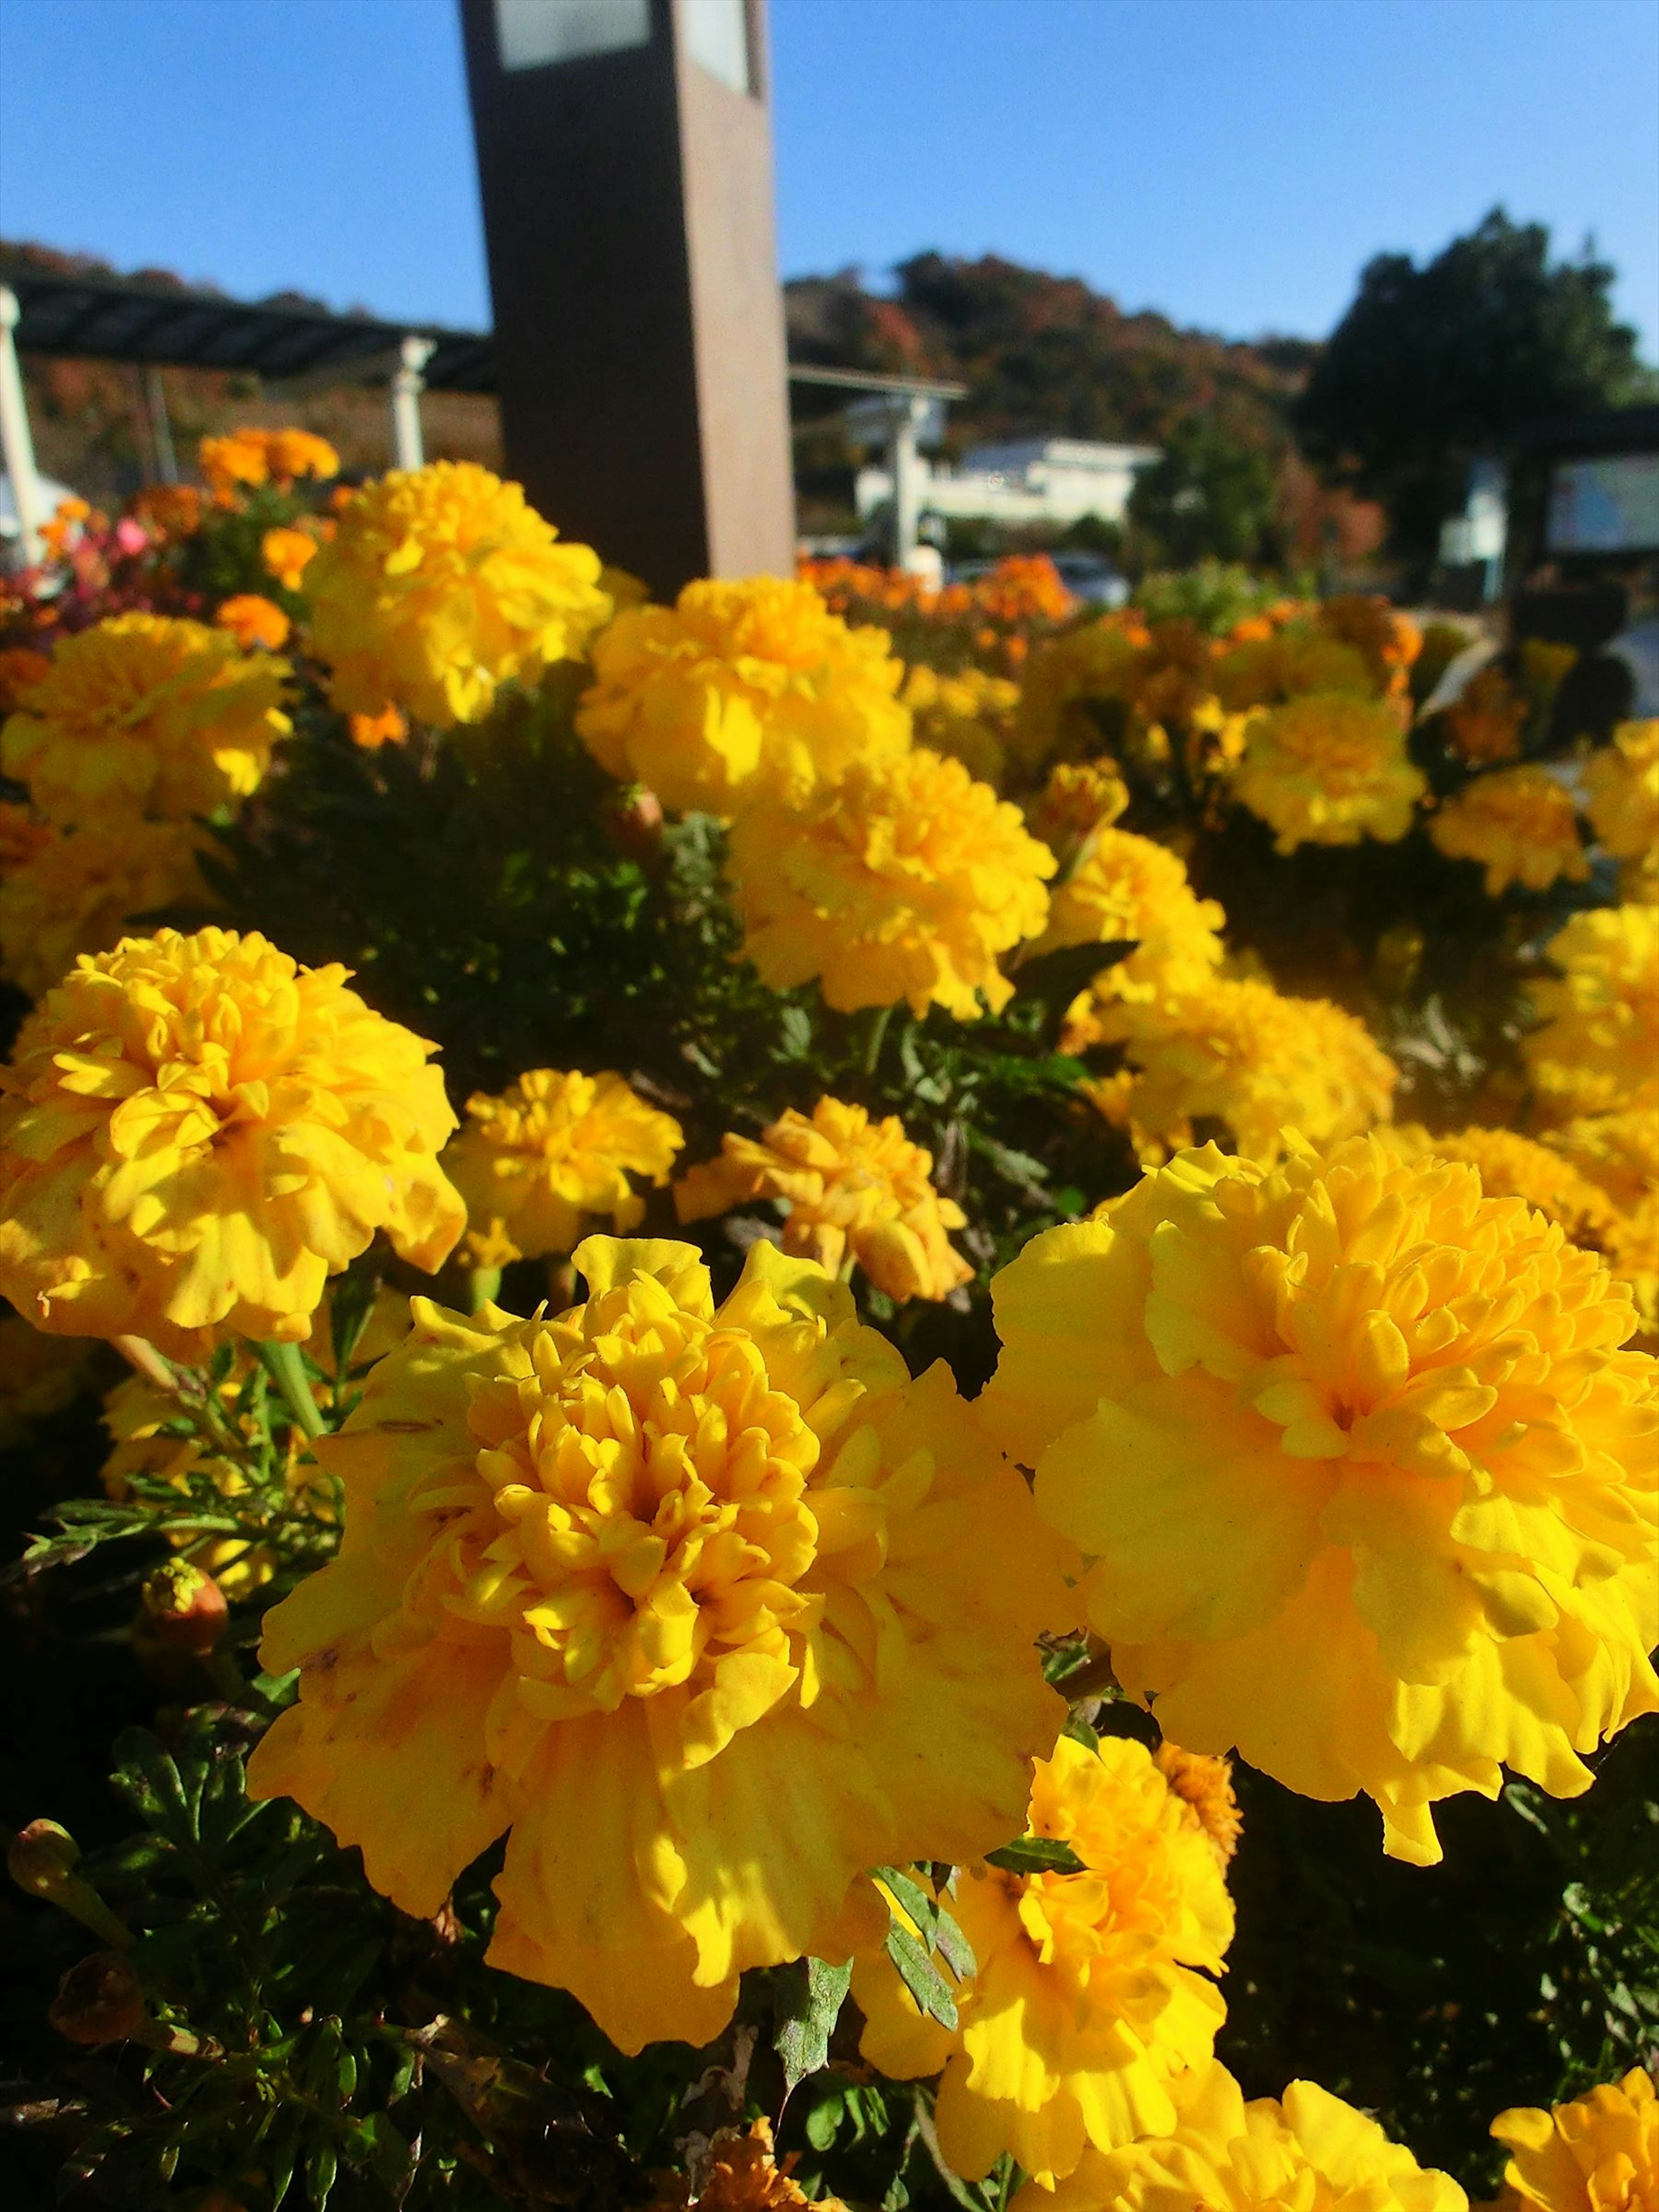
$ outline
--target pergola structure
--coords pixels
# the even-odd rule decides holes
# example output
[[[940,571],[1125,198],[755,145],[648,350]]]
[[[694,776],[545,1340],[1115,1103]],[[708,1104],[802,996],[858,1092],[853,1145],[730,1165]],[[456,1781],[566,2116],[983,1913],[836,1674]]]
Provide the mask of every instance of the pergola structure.
[[[167,482],[178,476],[159,370],[168,366],[240,371],[276,381],[340,380],[386,383],[391,396],[392,451],[398,467],[419,467],[423,457],[418,399],[426,389],[490,393],[497,389],[492,333],[394,321],[286,301],[246,303],[161,281],[42,270],[9,258],[0,265],[0,447],[13,492],[25,560],[40,558],[41,511],[17,354],[92,358],[127,363],[143,373],[158,467]],[[963,393],[962,385],[790,363],[791,383],[840,388],[878,408],[896,485],[907,477],[920,416]]]

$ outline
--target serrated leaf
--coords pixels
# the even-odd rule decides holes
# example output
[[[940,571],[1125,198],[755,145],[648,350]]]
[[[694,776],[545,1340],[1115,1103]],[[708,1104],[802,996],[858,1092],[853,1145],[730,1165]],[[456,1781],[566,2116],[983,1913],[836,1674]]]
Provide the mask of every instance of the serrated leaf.
[[[187,1849],[196,1844],[197,1831],[187,1792],[178,1766],[156,1738],[143,1729],[123,1730],[112,1747],[115,1764],[112,1784],[154,1832]]]
[[[1085,1864],[1067,1843],[1057,1838],[1027,1836],[986,1856],[988,1863],[1007,1871],[1027,1875],[1042,1873],[1074,1874],[1085,1871]]]
[[[850,1984],[851,1964],[833,1965],[809,1957],[779,1972],[775,1984],[774,2045],[783,2068],[787,2095],[802,2079],[828,2065],[830,2039]]]
[[[953,1993],[927,1951],[904,1930],[896,1925],[890,1928],[884,1948],[920,2010],[951,2031],[958,2027],[959,2019]]]
[[[914,1879],[896,1868],[883,1866],[872,1870],[873,1877],[887,1889],[898,1906],[911,1919],[916,1932],[928,1949],[934,1948],[933,1933],[938,1917],[938,1905]]]
[[[976,1957],[966,1935],[947,1910],[941,1904],[937,1910],[934,1939],[934,1948],[948,1966],[959,1982],[971,1978],[977,1971]]]

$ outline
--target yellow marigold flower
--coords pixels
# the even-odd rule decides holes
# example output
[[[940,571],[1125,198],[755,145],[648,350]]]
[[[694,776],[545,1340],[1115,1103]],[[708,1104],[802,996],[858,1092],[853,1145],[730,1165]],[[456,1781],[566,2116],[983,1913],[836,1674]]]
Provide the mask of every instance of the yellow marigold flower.
[[[967,1226],[963,1210],[933,1188],[932,1154],[910,1141],[896,1115],[872,1122],[865,1109],[828,1097],[819,1099],[810,1118],[790,1108],[757,1139],[727,1133],[719,1159],[693,1166],[674,1188],[675,1205],[682,1223],[708,1218],[762,1197],[787,1202],[783,1249],[812,1259],[833,1273],[856,1261],[881,1291],[901,1304],[917,1297],[938,1301],[973,1279],[974,1269],[951,1246],[948,1232]]]
[[[22,701],[23,696],[50,673],[51,663],[49,656],[27,647],[0,647],[0,711],[8,713]]]
[[[935,2113],[941,2149],[964,2178],[981,2179],[1006,2151],[1045,2186],[1072,2172],[1091,2145],[1103,2151],[1175,2124],[1171,2077],[1209,2060],[1226,2009],[1214,1983],[1233,1933],[1233,1911],[1215,1850],[1145,1747],[1127,1738],[1104,1738],[1094,1752],[1065,1736],[1035,1769],[1028,1832],[1068,1843],[1085,1872],[1021,1875],[982,1866],[963,1872],[948,1903],[975,1954],[975,1974],[959,1996],[957,2032],[923,2017],[883,1950],[856,1960],[853,1991],[866,2019],[860,2051],[878,2070],[901,2079],[944,2069]]]
[[[1178,2115],[1173,2130],[1111,2153],[1088,2152],[1074,2173],[1049,2194],[1028,2183],[1015,2199],[1017,2212],[1194,2212],[1201,2206],[1222,2212],[1469,2212],[1465,2192],[1448,2174],[1419,2166],[1409,2151],[1389,2142],[1377,2123],[1310,2081],[1292,2081],[1281,2100],[1245,2100],[1236,2081],[1218,2061],[1178,2078],[1171,2088]]]
[[[1214,687],[1224,708],[1231,713],[1277,705],[1310,695],[1338,695],[1369,698],[1378,687],[1364,654],[1352,644],[1315,629],[1300,627],[1273,632],[1262,639],[1244,642],[1221,655],[1214,671]]]
[[[216,625],[229,632],[246,652],[260,647],[272,651],[279,650],[288,641],[292,627],[289,618],[274,602],[257,593],[234,595],[222,602],[215,617]]]
[[[202,438],[198,446],[198,464],[210,489],[219,493],[230,492],[238,485],[258,486],[268,481],[270,473],[269,452],[264,432],[248,427],[220,436]]]
[[[594,1076],[544,1069],[526,1072],[501,1095],[475,1094],[467,1103],[468,1121],[444,1155],[443,1166],[467,1205],[469,1256],[477,1267],[499,1266],[514,1260],[570,1253],[595,1218],[608,1215],[617,1232],[636,1226],[645,1206],[628,1179],[632,1173],[664,1187],[685,1139],[678,1121],[641,1098],[621,1074],[608,1071]]]
[[[1322,629],[1354,648],[1363,655],[1377,692],[1403,690],[1409,672],[1422,651],[1424,635],[1417,624],[1378,594],[1346,593],[1325,600],[1318,609],[1317,620]]]
[[[1573,1120],[1544,1139],[1604,1194],[1614,1212],[1612,1223],[1595,1230],[1616,1276],[1629,1285],[1647,1332],[1659,1331],[1659,1116],[1650,1108]]]
[[[1244,757],[1233,775],[1233,789],[1239,800],[1275,831],[1277,851],[1286,854],[1304,843],[1357,845],[1364,836],[1395,842],[1409,830],[1426,781],[1408,758],[1404,730],[1391,707],[1335,693],[1298,697],[1255,717],[1246,731]]]
[[[1029,769],[1036,769],[1055,752],[1074,757],[1098,753],[1105,735],[1096,710],[1103,708],[1121,715],[1135,690],[1145,664],[1146,632],[1131,633],[1119,619],[1109,616],[1040,643],[1026,666],[1019,705],[1008,741],[1010,749]]]
[[[1006,1006],[1014,987],[996,965],[998,955],[1042,930],[1049,907],[1044,880],[1054,872],[1053,854],[1024,830],[1018,811],[970,777],[960,763],[918,747],[890,763],[850,769],[842,781],[799,811],[763,800],[744,808],[732,828],[729,867],[735,905],[745,925],[744,951],[769,986],[785,989],[817,976],[826,1003],[842,1012],[906,1001],[919,1018],[935,1002],[963,1021]]]
[[[1630,903],[1577,913],[1546,948],[1564,976],[1533,984],[1530,995],[1545,1025],[1524,1039],[1523,1050],[1534,1082],[1551,1104],[1583,1114],[1659,1107],[1659,904]]]
[[[698,580],[685,586],[673,609],[648,606],[622,613],[594,644],[594,684],[578,705],[577,732],[608,775],[647,784],[672,810],[727,813],[761,797],[799,804],[854,764],[896,757],[908,744],[911,719],[896,696],[905,672],[883,629],[850,629],[811,585],[791,580],[761,577],[739,581]]]
[[[919,662],[909,667],[899,698],[912,715],[915,738],[934,751],[961,760],[975,779],[1000,787],[1007,762],[1006,740],[1020,696],[1018,684],[975,667],[951,676]]]
[[[204,1334],[303,1340],[329,1274],[345,1267],[383,1227],[400,1255],[429,1269],[441,1264],[465,1226],[462,1204],[439,1170],[436,1155],[455,1122],[427,1045],[347,990],[343,968],[304,969],[259,936],[208,928],[187,937],[168,929],[82,959],[26,1020],[0,1081],[0,1291],[42,1328],[70,1335],[140,1334],[185,1358],[200,1354]]]
[[[1126,1104],[1132,1121],[1165,1149],[1191,1143],[1192,1123],[1206,1117],[1224,1121],[1242,1154],[1265,1164],[1279,1158],[1290,1127],[1317,1143],[1361,1133],[1389,1119],[1399,1070],[1358,1018],[1329,1000],[1290,998],[1258,979],[1216,977],[1164,997],[1129,1001],[1096,1018],[1097,1030],[1122,1043],[1134,1080]]]
[[[311,609],[310,646],[330,669],[330,695],[341,711],[379,714],[389,702],[441,729],[479,720],[488,713],[501,684],[535,682],[551,663],[578,656],[611,610],[599,586],[599,558],[588,546],[556,543],[556,532],[526,502],[521,488],[472,463],[435,462],[415,472],[392,471],[343,505],[334,537],[319,549],[303,579]]]
[[[265,532],[261,541],[261,556],[266,570],[284,589],[297,592],[304,588],[304,573],[319,550],[319,540],[311,533],[298,528],[279,526]]]
[[[1067,1049],[1080,1050],[1112,1035],[1111,1015],[1118,1002],[1153,1001],[1202,980],[1224,957],[1219,933],[1226,919],[1218,902],[1200,898],[1192,889],[1183,861],[1166,848],[1139,835],[1107,827],[1097,830],[1074,869],[1053,894],[1048,926],[1038,950],[1133,940],[1136,949],[1103,970],[1069,1010]]]
[[[179,905],[198,907],[216,904],[197,867],[203,836],[192,823],[134,822],[94,825],[51,836],[31,860],[0,878],[0,969],[34,999],[63,980],[79,954],[105,952],[118,942],[135,918]]]
[[[321,480],[338,476],[340,465],[339,456],[331,444],[320,435],[289,426],[263,434],[270,477],[283,483],[302,476]]]
[[[365,750],[374,750],[387,744],[401,744],[408,740],[409,728],[407,719],[400,709],[389,705],[377,714],[354,713],[348,716],[349,732],[354,744]]]
[[[1613,732],[1613,744],[1593,753],[1583,772],[1587,811],[1598,842],[1610,855],[1650,868],[1659,865],[1659,718],[1622,723]]]
[[[1419,1125],[1407,1124],[1382,1133],[1382,1141],[1390,1152],[1405,1161],[1434,1157],[1472,1165],[1480,1172],[1483,1190],[1488,1197],[1518,1197],[1560,1226],[1573,1242],[1607,1254],[1618,1211],[1605,1191],[1572,1164],[1561,1150],[1506,1129],[1471,1126],[1455,1133],[1434,1135]]]
[[[1231,1782],[1231,1763],[1224,1759],[1192,1753],[1166,1740],[1153,1754],[1156,1765],[1224,1865],[1232,1859],[1243,1829],[1242,1817]]]
[[[266,1618],[264,1663],[301,1668],[300,1700],[263,1739],[249,1770],[254,1796],[290,1795],[362,1853],[370,1882],[416,1916],[436,1912],[459,1870],[507,1830],[491,1963],[570,1990],[625,2051],[658,2038],[708,2042],[730,2017],[739,1972],[805,1954],[844,1959],[869,1925],[858,1876],[870,1864],[972,1858],[1015,1832],[1025,1799],[1025,1757],[1053,1735],[1059,1707],[1036,1667],[1030,1639],[1066,1600],[1022,1480],[986,1443],[941,1362],[917,1382],[824,1271],[759,1243],[719,1310],[694,1247],[591,1237],[574,1255],[588,1297],[562,1316],[520,1321],[489,1305],[470,1321],[416,1299],[412,1337],[372,1370],[361,1406],[318,1453],[344,1487],[342,1553]]]
[[[1545,891],[1559,880],[1584,881],[1589,874],[1589,861],[1580,838],[1573,799],[1562,783],[1541,767],[1528,764],[1490,772],[1474,779],[1437,808],[1429,821],[1430,836],[1438,850],[1449,858],[1470,860],[1484,866],[1486,894],[1498,897],[1514,883],[1533,891]]]
[[[59,643],[50,672],[0,732],[0,764],[27,784],[40,811],[61,825],[144,813],[162,819],[204,814],[252,793],[266,773],[273,745],[292,728],[282,708],[289,665],[270,653],[245,654],[233,636],[200,623],[137,612],[115,616]]]
[[[1038,1235],[993,1288],[1004,1354],[979,1409],[994,1435],[1036,1471],[1038,1509],[1092,1558],[1088,1612],[1132,1693],[1156,1698],[1160,1726],[1194,1749],[1240,1754],[1302,1795],[1335,1800],[1366,1790],[1382,1808],[1387,1851],[1425,1864],[1439,1859],[1433,1802],[1467,1789],[1496,1796],[1505,1762],[1554,1796],[1577,1795],[1592,1778],[1580,1757],[1659,1700],[1649,1653],[1658,1639],[1659,1363],[1623,1346],[1636,1322],[1627,1290],[1522,1200],[1484,1196],[1475,1169],[1435,1159],[1401,1164],[1375,1139],[1360,1137],[1319,1155],[1300,1146],[1273,1170],[1206,1148],[1182,1154],[1094,1219]]]
[[[1091,762],[1056,763],[1042,790],[1024,806],[1030,830],[1065,863],[1097,831],[1111,827],[1129,805],[1130,793],[1113,760],[1104,758]]]
[[[1491,2134],[1512,2154],[1504,2170],[1505,2189],[1498,2202],[1503,2212],[1537,2207],[1539,2212],[1649,2212],[1659,2201],[1659,2096],[1652,2073],[1637,2067],[1620,2079],[1549,2110],[1519,2107],[1503,2112],[1492,2124]]]
[[[0,1315],[0,1449],[10,1449],[25,1442],[34,1422],[65,1408],[77,1396],[86,1370],[88,1346],[39,1331],[16,1314]]]

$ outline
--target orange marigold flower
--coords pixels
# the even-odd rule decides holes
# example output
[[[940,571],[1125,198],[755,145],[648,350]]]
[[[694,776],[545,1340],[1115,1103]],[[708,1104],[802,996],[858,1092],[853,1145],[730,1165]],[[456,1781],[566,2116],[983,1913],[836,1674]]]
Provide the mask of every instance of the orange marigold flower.
[[[1231,1860],[1243,1829],[1242,1817],[1231,1782],[1231,1763],[1227,1759],[1190,1752],[1166,1740],[1154,1753],[1154,1762],[1173,1793],[1179,1797],[1224,1865]]]
[[[982,1438],[942,1363],[913,1383],[894,1347],[859,1322],[848,1289],[762,1242],[720,1307],[693,1247],[590,1237],[574,1255],[587,1295],[568,1312],[520,1320],[488,1305],[470,1320],[415,1300],[412,1336],[374,1367],[343,1430],[315,1447],[344,1492],[340,1555],[265,1617],[264,1664],[300,1669],[299,1699],[264,1735],[248,1768],[253,1796],[291,1796],[363,1854],[368,1881],[416,1917],[437,1912],[461,1869],[506,1831],[491,1964],[571,1990],[624,2051],[658,2038],[707,2043],[730,2018],[741,1972],[807,1955],[838,1960],[872,1934],[866,1867],[981,1854],[1019,1825],[1030,1753],[1053,1735],[1060,1701],[1042,1681],[1030,1641],[1066,1599],[1022,1480]]]
[[[228,631],[246,652],[260,647],[275,652],[287,642],[292,626],[289,617],[271,601],[259,594],[237,594],[222,603],[215,617],[216,625]]]
[[[1501,666],[1495,660],[1475,672],[1458,697],[1445,711],[1445,733],[1450,750],[1471,768],[1482,768],[1516,758],[1529,713],[1528,698],[1513,686]]]
[[[1544,891],[1559,881],[1582,882],[1589,877],[1589,860],[1580,838],[1575,805],[1565,786],[1542,767],[1529,764],[1492,771],[1474,779],[1433,811],[1428,832],[1437,848],[1449,858],[1469,860],[1484,866],[1486,894],[1497,897],[1516,883],[1532,891]]]
[[[302,477],[327,480],[339,474],[340,462],[337,452],[325,438],[290,426],[264,434],[270,475],[281,483]]]
[[[210,489],[216,494],[231,493],[239,484],[255,488],[270,479],[270,457],[264,433],[250,427],[218,436],[204,437],[198,444],[198,462]]]
[[[719,1159],[693,1166],[674,1188],[675,1207],[683,1224],[711,1218],[760,1198],[783,1201],[788,1209],[782,1239],[785,1251],[814,1259],[833,1273],[857,1261],[878,1289],[901,1304],[915,1297],[939,1300],[973,1279],[974,1269],[950,1245],[949,1231],[967,1226],[965,1214],[933,1185],[933,1155],[910,1141],[896,1115],[872,1122],[865,1109],[828,1097],[819,1099],[810,1118],[790,1108],[757,1139],[727,1133]]]
[[[298,528],[279,526],[265,532],[261,541],[261,556],[267,571],[284,589],[297,592],[302,589],[305,571],[319,549],[319,539],[310,532]]]
[[[1049,906],[1044,883],[1055,869],[1052,854],[1026,832],[1017,809],[972,779],[962,764],[918,747],[890,762],[849,769],[843,780],[801,810],[762,800],[743,810],[732,828],[729,866],[734,903],[746,927],[744,950],[769,986],[786,989],[817,976],[826,1003],[843,1012],[907,1001],[919,1018],[935,1002],[963,1021],[1006,1006],[1014,987],[996,965],[998,955],[1042,930]]]
[[[397,706],[388,705],[377,714],[353,713],[347,717],[349,736],[354,744],[365,750],[374,750],[387,744],[402,744],[407,740],[409,731],[408,719]]]
[[[35,855],[52,843],[58,834],[27,805],[10,801],[0,801],[0,882],[11,872],[26,866]]]
[[[21,704],[24,695],[50,674],[51,662],[49,656],[27,647],[0,647],[0,714],[8,713]]]

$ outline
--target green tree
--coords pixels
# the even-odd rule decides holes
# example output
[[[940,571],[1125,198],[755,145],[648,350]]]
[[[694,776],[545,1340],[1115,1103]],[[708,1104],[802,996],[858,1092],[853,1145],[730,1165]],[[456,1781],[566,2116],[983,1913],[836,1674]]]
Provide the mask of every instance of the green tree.
[[[1261,559],[1269,552],[1275,497],[1275,475],[1271,455],[1260,447],[1246,443],[1210,417],[1194,416],[1177,424],[1167,438],[1160,459],[1139,476],[1128,510],[1146,567],[1185,568],[1204,560],[1234,562]]]
[[[1431,554],[1441,521],[1460,507],[1470,458],[1499,445],[1524,420],[1620,404],[1650,395],[1656,380],[1638,359],[1636,332],[1616,320],[1610,295],[1617,271],[1587,246],[1577,259],[1550,261],[1550,231],[1541,224],[1516,224],[1500,206],[1420,269],[1407,254],[1382,253],[1364,267],[1357,295],[1320,356],[1293,415],[1306,453],[1389,509],[1395,548],[1419,557]]]

